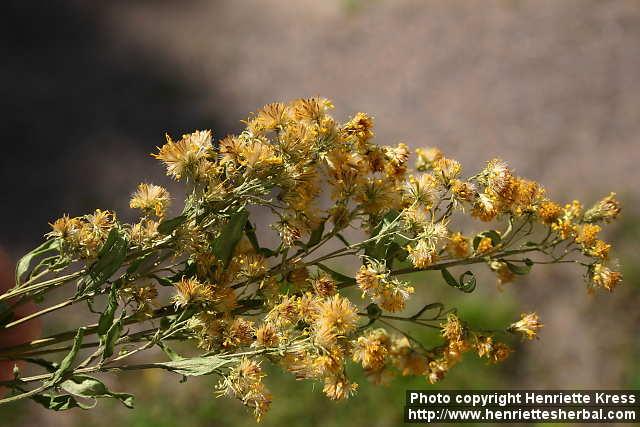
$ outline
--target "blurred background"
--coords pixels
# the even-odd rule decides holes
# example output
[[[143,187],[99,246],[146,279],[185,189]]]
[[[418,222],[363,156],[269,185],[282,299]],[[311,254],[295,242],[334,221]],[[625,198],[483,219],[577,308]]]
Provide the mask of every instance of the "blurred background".
[[[640,265],[638,261],[640,234],[640,46],[640,2],[586,0],[476,1],[348,0],[136,1],[112,0],[108,2],[6,0],[2,6],[0,88],[2,144],[0,204],[0,265],[5,276],[21,253],[35,246],[49,229],[47,223],[65,213],[78,216],[97,208],[117,210],[125,221],[134,217],[128,206],[129,196],[139,182],[150,181],[176,190],[150,153],[163,143],[165,131],[175,136],[209,127],[218,138],[241,129],[240,121],[265,103],[318,95],[334,100],[336,118],[343,121],[359,110],[375,115],[377,142],[384,144],[406,143],[412,148],[435,145],[473,171],[482,167],[485,160],[501,156],[521,175],[543,182],[554,199],[565,202],[578,198],[589,204],[615,190],[623,203],[623,215],[606,238],[614,242],[626,281],[614,294],[587,295],[578,271],[565,266],[538,270],[500,293],[488,279],[473,296],[445,290],[438,276],[417,276],[415,286],[431,286],[433,300],[445,299],[457,305],[463,318],[488,326],[513,321],[521,311],[537,310],[545,324],[540,340],[520,347],[507,364],[496,367],[472,360],[453,370],[439,388],[640,388]],[[212,426],[255,425],[239,404],[213,396],[213,379],[204,378],[178,385],[177,378],[157,371],[112,378],[112,389],[133,391],[138,398],[135,412],[103,401],[97,411],[51,414],[28,402],[0,409],[4,426]],[[337,405],[325,399],[317,386],[274,374],[267,381],[274,394],[273,409],[262,423],[267,426],[391,426],[400,424],[405,389],[429,387],[423,379],[401,379],[385,389],[363,385],[357,397]],[[44,333],[63,318],[43,324]]]

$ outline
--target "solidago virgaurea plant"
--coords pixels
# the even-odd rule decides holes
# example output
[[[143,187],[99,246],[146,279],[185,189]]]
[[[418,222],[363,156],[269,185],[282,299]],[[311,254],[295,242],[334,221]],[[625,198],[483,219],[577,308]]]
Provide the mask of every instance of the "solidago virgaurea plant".
[[[577,200],[563,206],[550,199],[540,184],[518,176],[500,159],[489,160],[482,170],[465,175],[461,164],[434,147],[415,151],[415,171],[409,168],[410,152],[406,145],[384,146],[374,143],[372,118],[362,112],[340,125],[327,112],[333,107],[327,99],[315,98],[268,104],[247,120],[244,132],[215,141],[210,131],[199,131],[168,141],[153,155],[165,165],[168,175],[184,184],[187,193],[180,216],[168,217],[167,210],[172,200],[166,189],[146,182],[138,185],[129,206],[140,211],[140,219],[132,224],[121,223],[114,212],[101,210],[79,217],[64,216],[54,221],[44,243],[23,257],[16,266],[16,286],[0,296],[0,327],[5,330],[70,305],[87,308],[85,324],[17,346],[0,348],[0,359],[18,361],[12,379],[1,383],[7,393],[2,405],[28,397],[53,410],[94,406],[97,398],[114,398],[131,407],[132,395],[109,390],[96,374],[128,370],[163,369],[182,376],[213,375],[212,387],[217,395],[240,399],[260,420],[273,399],[264,382],[264,364],[277,365],[300,380],[318,381],[329,399],[346,399],[357,391],[347,372],[360,366],[373,383],[384,383],[396,375],[423,376],[430,384],[441,380],[466,351],[497,364],[513,352],[503,339],[513,333],[531,340],[543,325],[534,312],[490,332],[476,329],[439,301],[407,314],[407,301],[419,293],[427,301],[431,283],[407,282],[413,272],[438,269],[445,285],[470,294],[476,286],[475,268],[493,271],[500,287],[540,265],[573,262],[583,267],[588,291],[613,290],[622,280],[610,259],[610,245],[597,238],[602,226],[616,218],[621,209],[613,193],[586,210]],[[418,342],[402,325],[434,327],[441,331],[439,342]],[[13,315],[16,307],[34,299],[44,308],[21,319]],[[52,300],[50,290],[68,288],[64,301]],[[32,365],[43,372],[25,377],[18,366]],[[272,219],[269,227],[258,229],[255,217]],[[346,297],[345,288],[358,288],[358,298]],[[193,343],[176,352],[175,342]],[[159,348],[162,353],[144,351]]]

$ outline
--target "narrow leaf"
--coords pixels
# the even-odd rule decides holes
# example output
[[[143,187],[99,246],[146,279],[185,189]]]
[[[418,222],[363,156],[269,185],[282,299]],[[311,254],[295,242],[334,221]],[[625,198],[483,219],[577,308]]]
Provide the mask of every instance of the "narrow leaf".
[[[100,335],[104,335],[106,333],[113,323],[114,316],[118,305],[117,302],[117,286],[112,285],[109,295],[106,308],[100,317],[98,325],[97,333]]]
[[[338,272],[337,272],[322,264],[318,263],[317,266],[321,269],[327,273],[337,282],[339,287],[346,287],[352,285],[356,283],[355,279]]]
[[[133,395],[126,393],[116,393],[109,390],[104,383],[97,379],[92,377],[81,375],[77,375],[61,384],[61,388],[73,395],[85,398],[113,398],[119,400],[121,403],[129,408],[133,408]]]
[[[171,234],[174,230],[184,223],[187,219],[187,215],[181,215],[174,218],[166,220],[162,222],[158,225],[158,231],[160,234],[167,235]]]
[[[216,257],[223,262],[224,266],[227,266],[233,254],[235,248],[242,236],[247,219],[249,214],[245,209],[232,216],[222,228],[221,233],[211,244],[211,248]]]
[[[229,360],[223,359],[216,356],[204,356],[202,357],[198,357],[159,363],[154,363],[155,366],[186,376],[197,376],[208,375],[214,373],[218,369],[231,362]]]
[[[104,348],[102,358],[105,359],[113,355],[115,345],[121,334],[122,333],[123,325],[122,319],[118,319],[117,321],[113,323],[106,333],[102,339],[101,337],[101,343]]]
[[[48,409],[56,411],[63,411],[78,407],[82,409],[90,409],[95,406],[95,402],[91,405],[86,405],[77,401],[72,395],[66,394],[58,395],[45,394],[41,395],[37,395],[30,397],[36,402]]]
[[[444,305],[441,303],[432,303],[426,305],[411,317],[411,319],[418,319],[423,314],[428,311],[433,310],[437,310],[436,314],[429,318],[423,318],[420,320],[436,320],[440,316],[444,309]]]
[[[506,262],[508,269],[513,273],[517,275],[525,275],[529,273],[532,267],[525,262],[525,264],[521,265],[515,264],[510,262]]]
[[[16,288],[21,285],[22,278],[28,271],[34,259],[47,253],[54,252],[58,252],[60,247],[60,241],[57,239],[50,239],[45,242],[22,257],[18,262],[16,266]]]
[[[460,275],[459,280],[460,285],[459,289],[463,292],[470,293],[474,291],[476,287],[476,279],[472,271],[467,271]]]
[[[48,382],[52,385],[56,385],[64,376],[70,369],[81,347],[85,331],[85,327],[78,328],[78,330],[74,339],[72,347],[70,351],[60,363],[58,368],[55,372],[52,377]]]
[[[318,227],[312,231],[309,240],[306,245],[308,249],[309,248],[318,244],[321,240],[323,236],[325,228],[325,221],[322,221]]]
[[[106,241],[98,254],[98,259],[91,267],[87,275],[81,280],[79,295],[81,296],[86,295],[96,289],[105,282],[122,266],[127,254],[128,244],[122,232],[114,227],[110,232]]]
[[[442,276],[448,285],[457,288],[460,286],[456,280],[446,268],[443,268],[441,271]]]

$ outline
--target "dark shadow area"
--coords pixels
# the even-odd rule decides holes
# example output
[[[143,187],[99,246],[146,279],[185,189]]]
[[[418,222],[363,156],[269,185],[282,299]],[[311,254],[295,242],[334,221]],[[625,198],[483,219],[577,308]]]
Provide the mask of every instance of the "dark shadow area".
[[[1,102],[0,107],[3,154],[0,158],[0,178],[2,182],[0,224],[0,244],[15,254],[37,243],[46,231],[48,222],[70,209],[70,214],[82,214],[98,206],[109,206],[108,200],[91,189],[96,180],[93,166],[105,160],[99,140],[110,139],[110,151],[117,152],[119,148],[147,153],[162,142],[163,132],[168,131],[175,134],[199,127],[214,127],[215,120],[189,108],[200,95],[165,64],[142,52],[122,51],[105,38],[98,19],[100,8],[67,1],[15,1],[4,2],[2,8],[4,23],[0,29],[2,65],[0,69]],[[145,176],[144,170],[131,175],[123,154],[122,163],[129,175]]]

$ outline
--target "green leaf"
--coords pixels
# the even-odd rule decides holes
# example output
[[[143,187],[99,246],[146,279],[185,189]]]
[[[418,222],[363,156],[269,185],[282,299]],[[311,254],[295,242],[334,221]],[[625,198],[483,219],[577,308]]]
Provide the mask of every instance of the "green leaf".
[[[424,318],[420,320],[435,320],[439,318],[442,313],[444,309],[444,305],[441,303],[432,303],[426,305],[413,315],[410,319],[418,319],[423,314],[428,311],[433,310],[437,310],[436,314],[429,318]]]
[[[149,253],[145,255],[138,258],[137,258],[130,263],[129,266],[126,271],[127,275],[130,275],[136,272],[140,267],[142,265],[146,262],[151,260],[155,255],[157,259],[157,254],[151,253]],[[152,262],[148,263],[151,264]]]
[[[474,292],[476,285],[476,281],[475,277],[471,271],[466,271],[456,280],[450,272],[444,267],[441,271],[442,276],[448,285],[460,290],[461,291],[467,293]]]
[[[531,265],[525,260],[522,261],[524,261],[524,265],[518,265],[510,262],[506,262],[506,264],[509,270],[513,273],[517,275],[525,275],[529,273],[531,269]],[[528,261],[531,262],[531,260]]]
[[[72,395],[90,399],[103,398],[113,398],[118,400],[124,405],[129,408],[133,408],[133,395],[126,393],[121,393],[111,392],[104,383],[97,379],[92,377],[81,375],[77,375],[62,383],[60,387],[64,390]]]
[[[248,219],[245,225],[245,234],[255,250],[262,255],[266,257],[271,257],[277,255],[277,252],[265,247],[260,247],[260,245],[255,232],[255,227]]]
[[[57,370],[53,374],[51,379],[47,382],[51,385],[56,385],[69,371],[81,347],[86,327],[82,327],[78,329],[78,330],[74,339],[72,347],[70,351],[60,363]]]
[[[459,289],[463,292],[470,293],[474,291],[476,287],[476,279],[472,271],[467,271],[460,275],[459,280],[460,285]]]
[[[372,240],[364,246],[365,250],[365,255],[371,258],[381,261],[386,261],[388,258],[392,260],[400,247],[406,246],[406,240],[402,238],[396,233],[398,228],[398,223],[397,219],[399,215],[397,211],[389,211],[382,219],[374,229],[371,234]],[[395,247],[392,243],[396,243]]]
[[[245,233],[248,239],[256,251],[260,251],[260,245],[257,238],[255,226],[250,222],[252,221],[247,220],[245,226]]]
[[[104,348],[102,358],[105,359],[113,355],[115,345],[117,341],[120,337],[123,328],[123,324],[122,317],[112,324],[104,335],[100,340],[101,344]]]
[[[16,266],[16,288],[21,285],[22,278],[29,270],[31,265],[35,258],[37,258],[49,252],[59,252],[60,248],[60,239],[50,239],[45,242],[22,257],[18,262]]]
[[[90,268],[87,274],[79,283],[80,288],[77,296],[83,296],[93,291],[108,280],[122,265],[126,258],[127,254],[128,244],[122,231],[114,227],[110,232],[103,246],[98,254],[98,259]]]
[[[497,231],[493,230],[488,230],[480,233],[475,236],[473,240],[473,246],[474,250],[476,250],[482,238],[486,237],[490,238],[494,247],[500,244],[501,240],[501,236]]]
[[[190,376],[199,376],[212,374],[218,369],[231,362],[230,360],[220,358],[216,356],[203,356],[201,357],[197,357],[172,361],[152,363],[154,366],[168,370],[181,375]]]
[[[101,315],[98,323],[98,327],[97,331],[98,335],[103,335],[106,333],[113,323],[115,312],[118,306],[117,301],[117,294],[118,286],[112,285],[109,295],[106,307],[104,311]]]
[[[312,231],[309,240],[306,245],[307,249],[318,244],[321,240],[323,236],[325,228],[325,225],[326,221],[322,221],[318,227]]]
[[[442,276],[448,285],[457,288],[460,286],[456,280],[446,268],[442,268],[441,271]]]
[[[315,264],[321,269],[330,275],[337,283],[339,287],[345,287],[353,285],[356,283],[355,279],[335,271],[324,265],[319,263]]]
[[[95,403],[92,405],[86,405],[79,402],[71,395],[67,394],[58,395],[46,394],[32,396],[31,399],[48,409],[56,411],[63,411],[78,407],[82,409],[90,409],[94,407]]]
[[[383,313],[382,309],[376,304],[374,303],[370,303],[366,308],[368,317],[371,321],[379,319],[380,317]]]
[[[375,239],[365,245],[365,255],[376,260],[385,262],[388,268],[392,268],[395,260],[405,261],[407,254],[406,247],[410,241],[400,233],[398,217],[399,213],[396,211],[389,211],[383,218],[374,229],[371,237]]]
[[[174,230],[184,223],[187,219],[187,215],[182,215],[166,220],[162,222],[158,225],[158,231],[160,234],[167,235],[171,234]]]
[[[211,244],[212,251],[218,259],[222,261],[225,267],[227,266],[233,254],[234,249],[241,238],[249,215],[247,211],[243,209],[229,218],[228,222],[223,226],[220,234]]]

